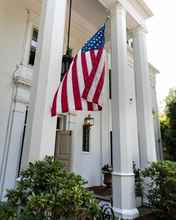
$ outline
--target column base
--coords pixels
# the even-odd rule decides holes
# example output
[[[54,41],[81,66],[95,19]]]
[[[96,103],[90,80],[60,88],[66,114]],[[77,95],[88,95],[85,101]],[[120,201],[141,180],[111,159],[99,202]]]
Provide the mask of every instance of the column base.
[[[132,172],[126,173],[120,173],[114,172],[112,173],[113,181],[113,205],[114,205],[113,209],[115,213],[116,216],[121,218],[124,219],[129,220],[137,218],[139,215],[138,211],[136,207],[136,202],[134,188],[135,190],[134,179],[134,175]]]
[[[138,208],[130,209],[121,209],[113,207],[113,208],[115,215],[116,216],[121,218],[125,220],[125,219],[127,220],[131,220],[136,218],[139,217],[139,213],[137,209]]]

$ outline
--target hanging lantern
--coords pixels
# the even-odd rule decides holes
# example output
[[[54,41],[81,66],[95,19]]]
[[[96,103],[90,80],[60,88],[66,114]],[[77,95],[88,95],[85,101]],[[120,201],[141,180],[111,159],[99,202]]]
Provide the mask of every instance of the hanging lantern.
[[[84,120],[84,126],[91,127],[94,125],[94,119],[95,118],[91,117],[90,113]]]

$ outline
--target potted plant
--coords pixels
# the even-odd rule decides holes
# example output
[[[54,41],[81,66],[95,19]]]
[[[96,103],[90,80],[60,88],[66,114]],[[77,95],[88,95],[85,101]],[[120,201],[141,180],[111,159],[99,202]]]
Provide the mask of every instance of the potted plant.
[[[111,187],[112,185],[112,166],[108,165],[110,164],[105,164],[102,168],[102,172],[104,176],[104,183],[107,187]]]

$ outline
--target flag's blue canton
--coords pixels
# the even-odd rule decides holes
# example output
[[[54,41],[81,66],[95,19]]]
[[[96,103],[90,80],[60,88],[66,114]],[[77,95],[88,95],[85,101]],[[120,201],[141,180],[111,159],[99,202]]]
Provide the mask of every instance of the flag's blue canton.
[[[93,36],[87,43],[86,42],[82,49],[82,52],[86,52],[92,49],[99,49],[104,47],[105,39],[105,25],[103,25]]]

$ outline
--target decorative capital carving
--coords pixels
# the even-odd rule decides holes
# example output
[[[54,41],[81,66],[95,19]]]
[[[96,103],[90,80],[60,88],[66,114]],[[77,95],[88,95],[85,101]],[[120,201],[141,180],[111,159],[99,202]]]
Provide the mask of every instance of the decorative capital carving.
[[[146,34],[148,33],[147,27],[145,27],[147,26],[143,27],[139,25],[137,27],[130,31],[134,34],[140,32],[142,32]]]

